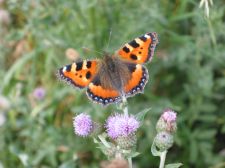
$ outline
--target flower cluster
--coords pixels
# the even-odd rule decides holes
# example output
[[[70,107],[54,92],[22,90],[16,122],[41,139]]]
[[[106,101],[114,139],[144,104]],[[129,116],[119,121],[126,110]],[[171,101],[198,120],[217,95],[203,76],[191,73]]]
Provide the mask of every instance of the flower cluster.
[[[132,155],[137,155],[137,152],[135,152],[135,147],[137,142],[136,131],[140,126],[140,122],[135,116],[124,113],[122,114],[116,113],[110,116],[109,116],[104,125],[105,131],[104,133],[98,135],[99,141],[95,136],[94,141],[95,143],[99,144],[99,147],[106,156],[110,159],[115,159],[115,158],[119,159],[128,158]],[[161,116],[156,125],[157,134],[152,145],[151,151],[154,156],[160,156],[160,166],[165,160],[165,156],[169,148],[172,147],[174,140],[173,135],[176,131],[177,127],[176,123],[177,115],[174,111],[170,109],[166,109]],[[74,129],[75,134],[82,137],[86,137],[91,135],[94,137],[99,127],[96,127],[97,123],[93,122],[91,116],[84,113],[82,113],[74,117],[73,123]],[[121,163],[123,167],[127,166],[127,162]],[[108,137],[114,142],[112,143],[107,141]],[[113,165],[118,163],[114,161],[112,165]]]
[[[116,113],[108,118],[105,125],[107,136],[114,140],[118,146],[122,149],[129,149],[136,145],[137,140],[136,137],[135,133],[139,127],[140,125],[139,121],[133,116],[131,115],[118,114]],[[96,128],[94,123],[89,115],[82,113],[75,117],[73,122],[75,134],[79,136],[86,137],[90,135],[94,132],[96,132]],[[105,153],[107,153],[106,150]],[[115,153],[115,152],[116,151],[112,152]]]

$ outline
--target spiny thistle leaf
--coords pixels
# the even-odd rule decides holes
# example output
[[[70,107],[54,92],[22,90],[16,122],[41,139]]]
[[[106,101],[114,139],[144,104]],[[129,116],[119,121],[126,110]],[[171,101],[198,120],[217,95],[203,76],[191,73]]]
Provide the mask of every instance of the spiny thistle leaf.
[[[147,112],[151,110],[151,108],[147,108],[143,110],[142,111],[135,115],[135,117],[140,123],[140,125],[142,125],[145,117],[147,113]]]

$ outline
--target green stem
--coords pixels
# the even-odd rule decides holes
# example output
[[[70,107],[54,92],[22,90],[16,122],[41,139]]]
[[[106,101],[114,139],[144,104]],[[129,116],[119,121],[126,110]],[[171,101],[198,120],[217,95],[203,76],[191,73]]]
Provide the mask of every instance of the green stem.
[[[132,158],[130,156],[128,159],[129,168],[132,168]]]
[[[166,150],[162,152],[160,156],[160,164],[159,168],[164,168],[165,161],[167,152],[167,150]]]
[[[209,32],[211,37],[212,42],[214,46],[214,48],[215,48],[217,44],[215,34],[212,23],[211,23],[210,19],[207,19],[207,23],[209,28]]]
[[[122,96],[122,106],[124,113],[124,115],[128,115],[128,110],[126,97],[124,96]]]

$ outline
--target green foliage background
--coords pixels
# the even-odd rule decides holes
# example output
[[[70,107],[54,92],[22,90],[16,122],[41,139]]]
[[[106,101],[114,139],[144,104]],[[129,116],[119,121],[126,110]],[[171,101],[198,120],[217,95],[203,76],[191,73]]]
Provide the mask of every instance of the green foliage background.
[[[167,107],[174,109],[178,114],[178,130],[175,140],[175,144],[169,151],[166,163],[182,162],[185,167],[215,167],[224,166],[225,128],[225,21],[225,6],[223,1],[215,1],[210,10],[210,16],[208,20],[204,15],[204,10],[199,8],[199,1],[189,0],[172,1],[164,0],[127,0],[123,1],[115,0],[84,0],[80,1],[74,0],[7,0],[0,6],[10,13],[11,23],[5,27],[1,24],[0,51],[0,59],[1,95],[8,99],[10,106],[7,110],[0,111],[6,118],[5,123],[0,126],[0,165],[8,168],[15,167],[58,167],[62,168],[79,167],[99,167],[100,162],[107,159],[96,147],[92,140],[80,138],[73,134],[72,117],[81,112],[87,112],[97,121],[103,122],[109,114],[115,110],[114,106],[104,108],[89,101],[83,91],[75,90],[71,87],[58,82],[55,74],[58,68],[72,62],[65,57],[66,48],[74,48],[79,52],[82,58],[97,58],[101,54],[81,49],[85,47],[99,51],[106,50],[112,53],[125,43],[142,34],[155,31],[159,34],[160,43],[157,47],[153,61],[148,65],[150,80],[145,89],[145,93],[128,99],[130,112],[135,114],[147,107],[152,107],[138,133],[138,142],[137,151],[142,154],[134,159],[135,166],[143,168],[157,167],[159,163],[159,158],[151,156],[150,147],[155,135],[155,124],[161,113]],[[38,102],[32,98],[32,93],[35,88],[40,86],[46,89],[46,96],[44,100]],[[108,46],[109,33],[112,29],[112,35]]]

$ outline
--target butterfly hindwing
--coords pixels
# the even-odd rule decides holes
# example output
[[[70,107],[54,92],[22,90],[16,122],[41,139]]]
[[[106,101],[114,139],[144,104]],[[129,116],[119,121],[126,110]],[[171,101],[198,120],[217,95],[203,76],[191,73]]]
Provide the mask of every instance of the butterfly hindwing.
[[[118,55],[123,58],[123,59],[128,60],[134,63],[140,64],[145,63],[151,60],[153,56],[155,48],[158,42],[157,34],[154,32],[152,33],[147,33],[137,38],[136,38],[130,42],[125,44],[118,52]]]
[[[99,77],[97,74],[96,76],[93,80],[89,85],[87,89],[86,93],[88,97],[88,98],[97,103],[99,103],[105,105],[117,102],[121,100],[120,96],[119,91],[111,88],[105,88],[103,87]]]
[[[88,86],[89,84],[93,79],[97,72],[97,61],[95,60],[82,60],[84,61],[75,62],[69,65],[67,65],[63,67],[58,70],[58,74],[59,78],[68,83],[76,87],[80,88],[84,88]]]
[[[149,77],[147,68],[143,65],[139,64],[135,64],[127,63],[128,68],[131,74],[130,78],[127,83],[126,83],[124,87],[124,91],[126,95],[126,97],[129,97],[135,95],[135,94],[143,92],[145,86],[148,81],[148,77]]]

